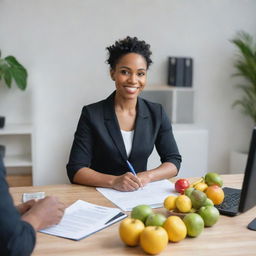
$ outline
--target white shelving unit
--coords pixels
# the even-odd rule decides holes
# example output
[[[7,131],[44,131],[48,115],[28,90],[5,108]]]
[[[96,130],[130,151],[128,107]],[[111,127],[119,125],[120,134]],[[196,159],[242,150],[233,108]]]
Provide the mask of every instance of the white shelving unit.
[[[165,85],[148,85],[145,89],[141,94],[142,97],[149,100],[154,102],[161,103],[169,116],[173,124],[174,123],[185,123],[190,124],[194,122],[194,94],[195,92],[193,88],[189,87],[177,87]]]
[[[163,91],[194,91],[194,88],[192,87],[181,87],[173,86],[162,84],[163,85],[157,84],[152,84],[145,87],[146,92],[147,91],[151,91],[150,90],[156,91],[154,90]]]
[[[188,125],[179,125],[175,124],[173,127],[173,133],[181,155],[182,159],[181,167],[178,176],[179,178],[194,177],[199,177],[204,176],[207,171],[208,159],[208,130],[196,126],[192,124]],[[148,161],[148,169],[152,169],[161,164],[159,156],[155,148],[154,149]]]
[[[172,123],[174,136],[176,140],[182,159],[181,168],[178,177],[185,177],[202,176],[207,172],[208,160],[208,130],[194,124],[194,102],[195,90],[190,87],[177,87],[165,85],[148,85],[141,94],[142,97],[151,101],[159,103],[163,106]],[[154,149],[148,161],[148,169],[154,168],[160,165],[160,160],[155,148]]]
[[[32,134],[32,125],[30,124],[6,124],[5,127],[0,129],[0,136],[3,135],[17,135]]]
[[[13,156],[6,156],[4,160],[6,168],[7,167],[32,167],[32,160],[30,155],[17,155]]]
[[[14,173],[20,173],[18,168],[24,169],[20,172],[24,173],[25,168],[25,173],[32,172],[33,163],[32,158],[32,131],[33,129],[31,124],[6,124],[5,127],[0,129],[0,144],[6,146],[6,155],[4,159],[4,163],[7,169],[7,175],[9,170],[15,168]]]

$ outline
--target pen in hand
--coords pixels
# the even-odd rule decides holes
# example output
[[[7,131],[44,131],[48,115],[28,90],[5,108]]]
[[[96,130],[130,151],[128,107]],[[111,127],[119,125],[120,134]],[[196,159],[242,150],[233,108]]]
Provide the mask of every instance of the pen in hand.
[[[128,160],[126,161],[128,166],[130,170],[133,174],[134,176],[138,176],[137,175],[133,167],[129,161]],[[142,186],[141,185],[141,187],[142,187]]]

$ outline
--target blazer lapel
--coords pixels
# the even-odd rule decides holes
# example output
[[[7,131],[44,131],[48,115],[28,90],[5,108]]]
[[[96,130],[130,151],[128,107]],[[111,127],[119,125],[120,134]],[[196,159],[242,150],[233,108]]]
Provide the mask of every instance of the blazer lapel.
[[[127,159],[127,155],[124,144],[120,129],[117,118],[115,113],[114,106],[114,98],[115,92],[114,92],[105,100],[104,107],[104,118],[106,127],[114,143],[118,149],[121,155],[125,162]]]
[[[131,159],[134,153],[136,156],[136,151],[140,148],[142,143],[143,143],[143,139],[145,135],[145,128],[147,127],[148,123],[149,112],[145,104],[141,98],[139,97],[138,96],[137,109],[137,117],[136,117],[134,137],[133,140],[131,153],[129,159]]]

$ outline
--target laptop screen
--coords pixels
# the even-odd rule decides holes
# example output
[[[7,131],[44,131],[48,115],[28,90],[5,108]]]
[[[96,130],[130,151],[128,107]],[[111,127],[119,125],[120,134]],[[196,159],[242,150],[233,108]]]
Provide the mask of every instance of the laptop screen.
[[[240,212],[244,212],[256,205],[256,127],[254,127],[251,140],[250,145],[247,162],[245,172],[243,183],[240,200],[239,209]]]

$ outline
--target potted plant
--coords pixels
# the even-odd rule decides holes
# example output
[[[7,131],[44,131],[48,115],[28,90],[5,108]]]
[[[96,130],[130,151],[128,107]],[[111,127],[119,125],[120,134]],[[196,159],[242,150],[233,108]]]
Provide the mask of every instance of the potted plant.
[[[238,76],[244,78],[244,82],[236,86],[242,91],[241,98],[236,100],[233,104],[233,106],[240,106],[243,113],[251,118],[256,125],[256,43],[253,38],[248,32],[241,31],[230,41],[235,45],[238,50],[238,53],[234,62],[234,66],[236,70],[234,76]],[[247,153],[237,152],[232,152],[230,162],[230,170],[233,171],[240,172],[244,170],[246,165],[247,157]]]
[[[242,98],[234,102],[233,106],[240,106],[243,112],[251,118],[256,125],[256,42],[253,41],[253,37],[249,34],[241,30],[231,41],[239,50],[237,57],[235,60],[234,65],[237,71],[233,76],[239,76],[244,78],[244,83],[236,86],[243,92]]]
[[[19,89],[23,90],[23,92],[26,88],[27,84],[27,71],[22,64],[20,64],[14,56],[8,56],[4,58],[1,57],[1,50],[0,53],[0,84],[2,80],[3,80],[7,87],[10,89],[13,81],[14,80]],[[4,145],[0,145],[0,156],[3,157],[5,156],[5,147]],[[0,128],[3,128],[5,124],[5,118],[4,116],[0,116]]]
[[[0,83],[2,79],[3,80],[7,87],[10,89],[13,81],[14,80],[19,89],[23,90],[23,92],[26,88],[27,84],[27,71],[22,64],[20,64],[14,56],[8,56],[4,58],[1,57],[1,50],[0,53]],[[1,116],[0,117],[0,128],[3,128],[5,123],[5,117]]]

